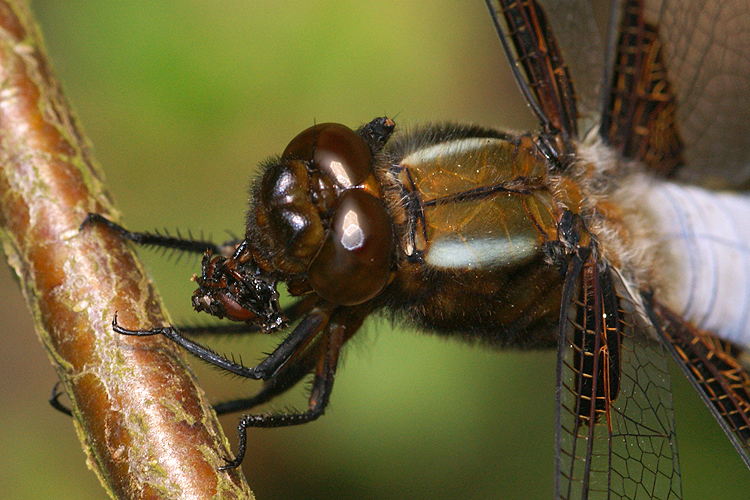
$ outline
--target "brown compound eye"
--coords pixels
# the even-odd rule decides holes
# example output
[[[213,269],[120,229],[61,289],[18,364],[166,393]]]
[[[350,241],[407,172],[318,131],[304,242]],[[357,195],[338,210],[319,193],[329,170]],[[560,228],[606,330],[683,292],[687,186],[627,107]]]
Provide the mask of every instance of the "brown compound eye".
[[[282,155],[282,160],[289,159],[298,159],[304,161],[311,161],[317,169],[325,173],[340,189],[348,189],[363,183],[372,171],[371,152],[364,139],[352,130],[344,125],[335,123],[324,123],[309,128],[302,132],[289,143]]]
[[[309,198],[310,184],[307,168],[301,160],[291,160],[279,165],[275,165],[267,170],[261,181],[260,188],[256,194],[258,202],[256,206],[255,216],[270,248],[284,250],[273,254],[276,258],[275,265],[286,272],[302,273],[307,268],[311,260],[317,253],[325,238],[325,233],[318,209]]]
[[[341,305],[356,305],[373,298],[387,285],[390,275],[390,260],[393,247],[393,230],[390,218],[385,208],[377,198],[361,189],[352,189],[346,191],[341,195],[332,218],[327,238],[320,251],[307,270],[307,275],[313,290],[326,300]]]

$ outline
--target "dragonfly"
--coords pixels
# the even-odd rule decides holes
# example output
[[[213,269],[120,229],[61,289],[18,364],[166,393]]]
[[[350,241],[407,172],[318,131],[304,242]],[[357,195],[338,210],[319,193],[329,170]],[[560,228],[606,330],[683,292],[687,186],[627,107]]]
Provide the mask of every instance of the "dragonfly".
[[[745,356],[749,318],[747,224],[750,202],[742,192],[750,178],[750,143],[744,132],[750,122],[750,53],[744,40],[749,8],[741,2],[651,1],[612,1],[608,32],[600,34],[592,4],[584,1],[486,1],[491,18],[522,94],[540,125],[535,133],[517,134],[468,125],[432,125],[401,133],[392,119],[380,117],[355,130],[339,124],[316,124],[293,139],[280,156],[268,160],[253,189],[245,238],[223,244],[129,231],[93,213],[82,225],[108,228],[137,243],[205,254],[192,301],[196,310],[239,322],[249,332],[284,332],[282,344],[257,366],[250,368],[221,356],[173,326],[133,331],[113,319],[114,330],[125,335],[164,335],[198,357],[238,376],[264,381],[258,394],[217,405],[218,413],[241,411],[238,453],[223,468],[237,468],[244,458],[247,428],[298,425],[320,418],[329,403],[341,349],[368,317],[383,310],[425,330],[475,341],[495,348],[557,349],[554,498],[681,498],[680,472],[667,359],[673,357],[705,402],[745,463],[750,466],[750,385]],[[251,410],[290,389],[311,374],[313,379],[307,411],[257,414]],[[281,309],[277,287],[282,282],[297,302]]]

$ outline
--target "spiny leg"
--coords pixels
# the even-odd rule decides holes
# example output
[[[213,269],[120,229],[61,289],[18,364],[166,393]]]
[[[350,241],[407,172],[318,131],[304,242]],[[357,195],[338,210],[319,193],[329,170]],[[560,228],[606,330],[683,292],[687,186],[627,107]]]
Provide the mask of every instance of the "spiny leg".
[[[236,468],[242,463],[246,451],[247,429],[251,427],[261,428],[290,426],[303,424],[313,421],[322,415],[330,399],[341,347],[361,326],[364,320],[371,311],[370,305],[362,307],[341,307],[335,310],[320,337],[320,348],[315,350],[318,359],[302,357],[301,362],[303,367],[306,361],[315,361],[314,378],[308,402],[309,410],[299,413],[276,413],[256,415],[250,414],[243,416],[238,425],[238,451],[234,460],[227,460],[227,464],[218,469],[225,470]],[[291,386],[283,384],[283,388],[268,388],[269,393],[277,394]],[[256,397],[264,395],[262,390]],[[292,364],[292,369],[297,368]]]
[[[220,415],[247,410],[264,403],[293,386],[313,369],[315,361],[315,354],[310,354],[315,348],[304,350],[304,360],[297,361],[290,359],[286,361],[287,365],[293,364],[294,366],[285,366],[273,379],[269,380],[257,394],[250,398],[244,398],[225,402],[214,405],[214,410]],[[199,327],[176,328],[182,334],[223,334],[256,333],[261,331],[257,326],[244,324],[231,324]],[[309,313],[314,306],[314,300],[303,299],[296,302],[283,311],[290,322],[294,322],[302,316]],[[63,393],[60,389],[62,383],[58,381],[54,386],[48,401],[51,406],[58,411],[72,417],[72,410],[59,400]]]
[[[167,327],[161,327],[148,330],[129,330],[117,324],[117,314],[113,320],[112,325],[115,332],[126,335],[139,336],[163,335],[197,357],[213,365],[242,377],[258,380],[271,378],[290,358],[296,351],[305,347],[322,329],[328,323],[330,312],[322,309],[316,308],[306,316],[270,355],[255,367],[249,368],[226,358],[208,347],[184,337],[178,330],[171,326]]]
[[[281,427],[304,424],[313,421],[322,415],[329,401],[332,390],[335,372],[339,354],[343,341],[343,327],[325,330],[323,342],[326,347],[321,351],[321,355],[316,367],[309,403],[309,409],[301,413],[284,413],[256,415],[252,414],[244,415],[238,425],[238,450],[234,459],[229,461],[218,470],[227,470],[236,468],[241,465],[246,451],[247,437],[247,428],[252,427]]]
[[[279,370],[275,376],[265,381],[261,389],[250,397],[240,398],[219,403],[213,407],[217,414],[221,415],[243,411],[248,411],[260,405],[268,402],[278,395],[282,394],[293,387],[314,370],[316,365],[322,354],[325,344],[318,335],[308,347],[294,356]]]
[[[370,307],[338,308],[333,312],[318,308],[309,313],[273,352],[255,368],[248,368],[217,354],[210,349],[184,337],[172,327],[157,328],[150,330],[128,330],[118,325],[115,317],[112,329],[121,334],[143,336],[162,334],[201,359],[233,373],[247,378],[267,380],[279,376],[278,383],[272,382],[254,398],[256,405],[288,389],[307,374],[314,365],[315,373],[309,401],[309,410],[301,413],[286,413],[259,415],[245,415],[241,420],[238,427],[239,440],[237,457],[218,469],[223,470],[236,468],[242,463],[246,449],[246,431],[248,427],[279,427],[303,424],[317,419],[323,412],[328,403],[332,389],[335,371],[341,347],[359,328],[370,311]],[[304,355],[310,346],[309,352],[318,353],[317,357]],[[321,346],[309,345],[318,338]]]
[[[89,213],[86,218],[82,223],[79,229],[82,230],[90,226],[103,226],[117,233],[122,237],[139,245],[173,249],[191,253],[204,253],[208,250],[215,254],[222,254],[225,249],[230,245],[233,249],[237,242],[230,242],[222,246],[207,241],[188,239],[166,235],[156,234],[145,232],[132,232],[98,214],[93,213]]]

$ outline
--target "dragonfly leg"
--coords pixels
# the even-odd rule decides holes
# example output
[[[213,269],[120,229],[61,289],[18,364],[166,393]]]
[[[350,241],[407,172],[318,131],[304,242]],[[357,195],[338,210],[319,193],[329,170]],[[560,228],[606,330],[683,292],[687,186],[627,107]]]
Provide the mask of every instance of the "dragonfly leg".
[[[102,226],[117,233],[122,237],[139,245],[173,249],[186,252],[202,254],[209,250],[215,254],[221,254],[229,247],[234,248],[238,242],[229,242],[222,246],[217,245],[211,242],[189,238],[175,237],[167,235],[157,234],[146,232],[132,232],[98,214],[93,213],[89,213],[80,226],[81,231],[91,226]]]
[[[344,342],[350,337],[352,332],[347,332],[347,325],[329,323],[323,335],[322,340],[323,345],[315,369],[315,373],[309,400],[309,408],[306,412],[295,413],[249,414],[243,416],[238,425],[238,450],[234,459],[229,461],[218,470],[227,470],[236,468],[242,463],[246,451],[247,435],[247,429],[252,427],[256,428],[281,427],[304,424],[313,421],[322,415],[329,401],[332,390],[335,373],[341,348]]]

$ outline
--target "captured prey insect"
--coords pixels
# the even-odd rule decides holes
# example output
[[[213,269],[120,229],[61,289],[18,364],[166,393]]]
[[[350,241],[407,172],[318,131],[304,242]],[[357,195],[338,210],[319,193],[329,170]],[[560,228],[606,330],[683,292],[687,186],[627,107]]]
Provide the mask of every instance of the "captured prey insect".
[[[750,342],[750,250],[750,201],[746,194],[709,191],[694,184],[741,188],[750,180],[750,141],[744,132],[750,123],[750,48],[742,42],[750,9],[743,2],[655,1],[612,1],[607,48],[601,49],[591,5],[584,1],[486,1],[519,85],[540,125],[539,133],[518,135],[475,126],[442,124],[399,133],[389,118],[377,118],[356,131],[335,123],[316,124],[293,139],[279,157],[268,159],[253,186],[244,239],[222,245],[129,231],[93,213],[83,225],[108,227],[134,242],[205,253],[192,302],[196,310],[248,324],[249,331],[288,331],[280,346],[254,368],[238,364],[187,338],[173,327],[131,331],[114,320],[115,331],[130,335],[163,334],[203,360],[243,377],[265,381],[253,397],[219,405],[220,411],[248,411],[291,388],[311,373],[313,377],[307,412],[247,414],[240,420],[238,453],[223,469],[238,467],[244,458],[247,428],[297,425],[320,417],[328,404],[341,349],[371,314],[384,310],[427,331],[479,341],[494,348],[557,349],[555,498],[682,498],[666,351],[670,353],[694,385],[746,463],[750,466],[750,383],[743,350]],[[284,311],[279,307],[277,285],[282,282],[298,301]]]

